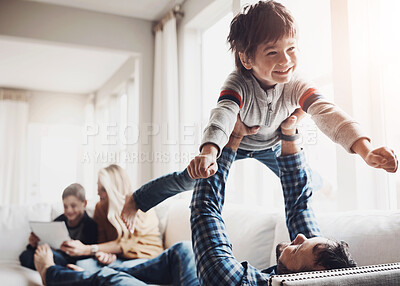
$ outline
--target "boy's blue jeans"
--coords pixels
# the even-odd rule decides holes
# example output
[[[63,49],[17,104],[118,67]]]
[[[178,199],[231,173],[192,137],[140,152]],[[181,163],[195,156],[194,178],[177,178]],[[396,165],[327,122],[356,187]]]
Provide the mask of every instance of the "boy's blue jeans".
[[[195,286],[199,285],[196,274],[196,270],[193,252],[191,246],[191,242],[187,241],[178,243],[166,250],[157,257],[132,267],[117,268],[105,267],[94,273],[82,272],[77,272],[62,266],[56,265],[49,268],[46,273],[46,285],[69,285],[73,286],[100,285],[128,285],[135,286],[151,284],[171,284],[175,286]]]
[[[249,151],[241,149],[237,149],[237,155],[235,160],[239,160],[249,158],[253,158],[257,160],[266,166],[279,177],[279,169],[276,157],[279,157],[281,153],[281,145],[277,144],[271,148],[263,150],[257,151]],[[318,173],[311,169],[311,182],[313,186],[313,191],[319,190],[322,186],[323,182],[321,177]]]
[[[35,266],[34,265],[34,254],[36,249],[29,246],[28,247],[28,248],[20,254],[19,259],[22,266],[35,270],[36,270]],[[75,264],[77,260],[67,255],[61,251],[54,250],[52,249],[55,264],[65,266],[70,263]]]
[[[253,158],[257,160],[266,166],[272,171],[279,177],[279,168],[277,162],[276,157],[280,156],[281,151],[281,147],[280,144],[278,144],[268,149],[257,151],[249,151],[241,149],[238,149],[235,161],[244,159],[249,158]]]
[[[184,191],[193,190],[195,182],[189,175],[186,168],[184,171],[171,173],[160,177],[147,183],[134,192],[133,196],[136,203],[137,207],[143,211],[146,211],[155,206],[159,203],[168,198]],[[236,160],[239,160],[247,158],[255,158],[273,171],[278,177],[279,173],[279,169],[276,160],[276,156],[280,154],[280,144],[275,147],[260,151],[246,151],[238,148]]]
[[[184,191],[193,190],[195,184],[195,180],[191,179],[186,169],[184,171],[171,173],[153,180],[144,185],[134,192],[133,196],[136,203],[137,207],[143,211],[146,211],[155,206],[159,203],[168,198]],[[249,151],[241,149],[237,149],[237,155],[235,160],[239,160],[249,158],[253,158],[265,165],[279,177],[279,169],[276,157],[280,156],[281,150],[280,143],[270,148],[258,151]],[[314,190],[318,190],[322,185],[322,180],[318,173],[311,171],[313,187]]]

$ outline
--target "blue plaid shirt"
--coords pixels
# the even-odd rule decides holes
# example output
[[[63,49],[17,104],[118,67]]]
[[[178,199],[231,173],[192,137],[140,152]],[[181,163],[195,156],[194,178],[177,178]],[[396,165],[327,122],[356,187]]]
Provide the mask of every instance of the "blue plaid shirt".
[[[219,170],[215,175],[207,179],[197,180],[191,202],[191,225],[193,246],[200,285],[212,286],[217,285],[268,285],[268,279],[274,272],[274,267],[262,272],[245,262],[240,263],[234,258],[231,245],[226,234],[225,224],[221,216],[225,195],[225,185],[229,172],[230,167],[236,156],[235,151],[225,147],[218,161]],[[296,154],[277,158],[285,201],[286,220],[291,239],[295,238],[298,233],[302,233],[308,237],[319,236],[320,232],[313,213],[309,203],[312,193],[310,181],[310,171],[305,161],[305,155],[302,151]]]

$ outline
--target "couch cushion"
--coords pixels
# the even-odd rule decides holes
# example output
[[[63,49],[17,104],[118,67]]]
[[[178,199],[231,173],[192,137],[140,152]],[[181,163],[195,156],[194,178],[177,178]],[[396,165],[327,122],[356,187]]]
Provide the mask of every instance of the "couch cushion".
[[[28,242],[28,238],[30,233],[30,228],[28,222],[29,220],[36,221],[50,221],[50,213],[51,209],[49,205],[45,204],[36,204],[32,206],[0,206],[0,261],[10,261],[17,262],[19,255],[25,248]]]
[[[23,286],[21,285],[32,286],[43,285],[40,276],[38,272],[27,268],[23,267],[16,263],[0,263],[0,278],[2,282],[1,285],[14,286]]]
[[[262,208],[254,208],[250,209],[240,205],[226,204],[223,211],[223,216],[226,226],[229,238],[233,246],[233,251],[236,258],[240,261],[246,260],[255,267],[262,269],[269,267],[269,260],[270,254],[273,248],[274,234],[277,214],[264,211]],[[190,225],[190,212],[188,200],[178,200],[170,206],[168,214],[167,225],[165,233],[165,247],[170,247],[175,243],[184,240],[191,240]]]
[[[316,214],[317,218],[322,234],[326,237],[338,240],[345,240],[349,245],[352,256],[359,266],[398,262],[400,255],[400,211],[352,211],[347,212],[324,214]],[[280,242],[289,240],[288,232],[286,228],[283,215],[277,224],[275,241],[275,245]],[[275,255],[271,255],[271,263],[276,263]]]

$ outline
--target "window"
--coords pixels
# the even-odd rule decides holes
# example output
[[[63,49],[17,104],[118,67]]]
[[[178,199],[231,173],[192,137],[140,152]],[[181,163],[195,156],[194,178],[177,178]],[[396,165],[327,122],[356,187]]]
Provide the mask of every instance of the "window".
[[[397,110],[400,103],[397,93],[396,81],[399,75],[400,58],[396,49],[400,43],[400,37],[397,32],[400,22],[397,16],[400,9],[399,1],[357,0],[340,1],[330,0],[279,0],[290,10],[295,18],[299,28],[299,42],[300,63],[298,69],[302,76],[314,82],[321,93],[329,100],[333,101],[358,121],[371,138],[374,147],[387,146],[399,151],[400,132],[396,122]],[[308,117],[300,127],[303,137],[303,145],[310,165],[323,178],[323,187],[314,196],[314,208],[318,211],[329,211],[363,209],[395,209],[400,207],[400,177],[370,167],[357,155],[348,154],[342,147],[334,143],[318,129],[312,120]],[[192,72],[192,77],[201,70],[201,102],[189,109],[195,114],[200,108],[202,121],[208,122],[209,112],[216,104],[218,93],[224,80],[233,68],[234,61],[225,41],[233,14],[225,14],[206,28],[202,26],[197,27],[201,35],[201,64],[197,71]],[[279,180],[264,166],[254,160],[245,160],[234,163],[228,183],[227,201],[250,204],[258,204],[268,208],[283,206]],[[233,7],[255,3],[259,0],[233,0]],[[185,89],[189,91],[197,82],[191,80]],[[195,42],[199,39],[192,36]]]
[[[379,49],[377,53],[379,57],[379,67],[381,70],[381,77],[382,85],[381,96],[383,103],[383,116],[385,141],[386,145],[394,149],[395,153],[399,156],[400,148],[400,130],[398,126],[398,109],[400,105],[400,98],[398,95],[398,88],[397,83],[399,76],[400,56],[398,49],[400,42],[400,36],[398,32],[398,27],[400,27],[400,19],[398,16],[400,9],[400,2],[395,0],[389,1],[378,1],[379,5],[379,16],[375,18],[380,20],[379,30],[381,37]],[[389,192],[388,202],[391,209],[400,208],[400,175],[387,175],[388,178]]]
[[[303,57],[302,61],[308,63],[303,65],[302,72],[319,86],[320,91],[331,100],[333,96],[331,51],[330,18],[329,1],[314,0],[310,4],[317,16],[313,18],[319,22],[319,26],[309,21],[310,9],[306,10],[298,1],[288,1],[284,3],[293,13],[299,23],[301,33],[300,48]],[[233,14],[229,13],[202,33],[202,98],[203,120],[208,120],[210,110],[216,105],[218,93],[227,75],[234,70],[234,59],[226,40]],[[266,167],[255,160],[243,160],[234,162],[228,184],[227,201],[240,203],[261,205],[271,208],[283,206],[281,190],[279,179]],[[311,119],[303,121],[302,130],[304,135],[304,145],[310,164],[323,177],[324,185],[317,199],[321,201],[318,205],[322,208],[329,206],[334,209],[336,204],[332,204],[335,194],[336,173],[335,146],[326,136],[319,131]],[[322,34],[319,40],[319,44],[315,46],[314,33]]]
[[[36,123],[30,123],[28,127],[28,134],[29,150],[28,154],[29,174],[29,187],[28,201],[35,202],[60,203],[61,199],[62,193],[65,188],[72,183],[82,181],[81,158],[82,149],[81,142],[81,127],[73,125],[51,125]]]

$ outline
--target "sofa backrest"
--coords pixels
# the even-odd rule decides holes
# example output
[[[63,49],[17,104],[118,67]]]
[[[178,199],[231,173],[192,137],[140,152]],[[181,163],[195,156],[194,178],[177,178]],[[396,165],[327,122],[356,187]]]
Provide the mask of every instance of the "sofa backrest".
[[[269,257],[274,248],[274,233],[278,214],[265,211],[261,208],[255,208],[249,209],[239,205],[228,204],[224,207],[223,214],[223,218],[226,224],[228,236],[233,246],[233,251],[236,258],[240,261],[247,260],[250,264],[259,269],[264,269],[270,266]],[[178,242],[184,240],[191,240],[189,200],[176,200],[170,204],[169,208],[164,240],[165,242],[165,247],[169,247]]]
[[[31,231],[29,225],[29,221],[51,221],[51,206],[47,204],[36,204],[31,206],[0,206],[0,261],[13,262],[17,261],[20,254],[25,248],[28,243],[28,238]]]
[[[337,240],[344,240],[349,244],[350,252],[357,263],[360,266],[398,262],[400,259],[400,211],[351,211],[347,212],[333,213],[316,215],[323,236]],[[283,216],[276,225],[276,234],[274,244],[283,241],[288,241],[289,237]],[[271,263],[276,261],[275,256],[271,254]]]

